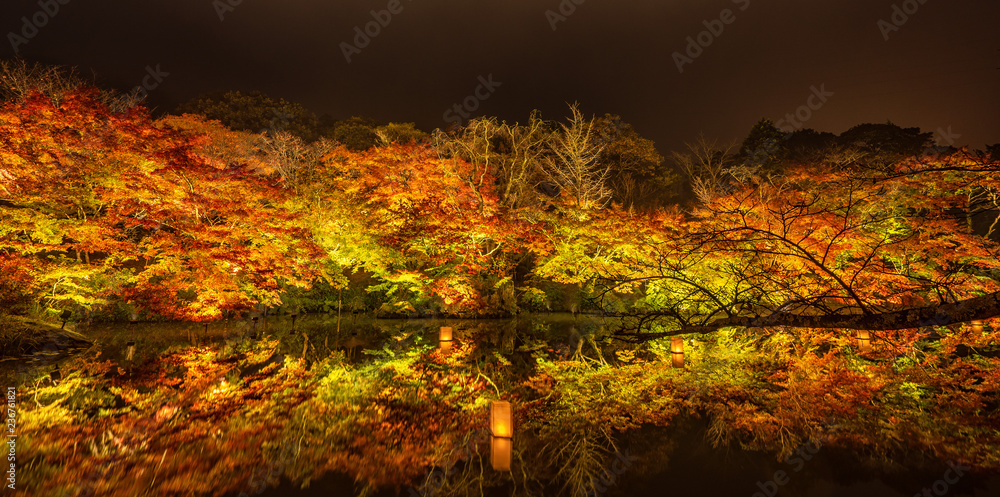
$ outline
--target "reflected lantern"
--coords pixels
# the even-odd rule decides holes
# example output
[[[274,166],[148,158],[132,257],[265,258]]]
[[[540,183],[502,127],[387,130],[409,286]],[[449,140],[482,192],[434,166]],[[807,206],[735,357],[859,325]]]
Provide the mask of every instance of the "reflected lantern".
[[[512,456],[512,440],[509,438],[495,437],[491,437],[491,464],[494,470],[499,471],[510,471]]]
[[[672,337],[671,344],[672,366],[675,368],[684,368],[684,358],[683,339],[680,337]]]
[[[512,455],[512,438],[513,432],[512,409],[510,403],[505,401],[493,401],[491,405],[490,419],[491,441],[491,464],[495,471],[510,471]]]
[[[871,335],[869,331],[865,330],[859,330],[857,333],[857,337],[859,348],[861,353],[867,353],[872,351],[871,339]]]
[[[453,341],[453,329],[450,327],[441,327],[439,335],[439,348],[443,351],[447,352],[452,349]]]

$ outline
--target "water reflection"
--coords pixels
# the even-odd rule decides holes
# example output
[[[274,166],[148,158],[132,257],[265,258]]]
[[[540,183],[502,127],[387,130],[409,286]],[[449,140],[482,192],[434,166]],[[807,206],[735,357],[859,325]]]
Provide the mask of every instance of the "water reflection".
[[[544,341],[559,348],[571,343],[574,350],[582,346],[582,336],[600,334],[601,328],[610,329],[615,323],[598,316],[560,314],[523,315],[517,319],[471,320],[429,318],[404,320],[378,319],[364,315],[341,319],[327,314],[307,314],[266,315],[262,313],[248,315],[242,319],[228,319],[204,323],[173,322],[95,323],[80,326],[75,330],[100,344],[104,358],[122,362],[127,353],[127,343],[134,342],[133,362],[141,363],[177,346],[224,344],[239,340],[272,337],[278,339],[283,353],[316,361],[333,351],[341,350],[353,362],[365,362],[364,349],[377,350],[387,347],[394,352],[438,339],[441,328],[451,328],[454,340],[463,337],[477,345],[509,356],[533,340]],[[442,339],[436,341],[442,349],[449,348]]]
[[[198,456],[205,468],[218,462],[201,452],[242,450],[240,463],[255,465],[241,491],[274,495],[355,495],[368,490],[351,482],[370,479],[410,486],[417,495],[748,495],[780,487],[780,495],[913,495],[946,470],[938,463],[894,467],[896,474],[832,446],[808,454],[801,464],[776,459],[774,452],[711,447],[704,438],[710,427],[703,420],[676,415],[685,398],[660,387],[692,372],[663,363],[658,382],[642,392],[641,400],[626,397],[630,385],[645,380],[659,364],[646,363],[631,377],[594,367],[616,347],[603,341],[609,322],[587,316],[535,316],[514,320],[342,320],[323,315],[261,316],[256,324],[251,318],[210,323],[96,324],[82,331],[97,343],[102,359],[125,362],[129,343],[134,341],[133,360],[137,367],[167,351],[185,351],[163,375],[139,385],[112,370],[97,379],[103,409],[125,408],[121,397],[153,391],[164,407],[130,399],[139,421],[127,420],[131,429],[152,418],[142,435],[158,448],[148,454],[150,474],[165,457],[174,475]],[[129,447],[143,457],[148,456],[113,426],[114,436],[101,432],[95,455]],[[999,490],[996,480],[970,474],[951,489],[950,495],[969,495],[976,488]],[[647,423],[621,433],[610,427],[630,424],[632,416],[646,416],[666,428]],[[246,427],[280,408],[271,425]],[[192,430],[182,437],[152,438],[168,430]],[[510,399],[505,409],[489,410],[489,400]],[[278,343],[265,351],[253,350],[250,345],[267,341]],[[116,423],[132,414],[119,413],[101,423]],[[683,342],[668,355],[683,360]],[[64,372],[53,368],[50,383],[58,383]],[[690,347],[697,367],[699,347]],[[910,484],[928,479],[911,492]],[[620,409],[625,404],[650,408]],[[580,365],[564,366],[572,358]],[[172,415],[158,415],[166,407]]]

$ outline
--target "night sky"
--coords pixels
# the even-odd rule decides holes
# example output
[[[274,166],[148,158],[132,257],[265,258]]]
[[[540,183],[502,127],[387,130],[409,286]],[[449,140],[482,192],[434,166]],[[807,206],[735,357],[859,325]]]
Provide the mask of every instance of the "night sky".
[[[2,0],[2,58],[14,56],[13,43],[27,61],[74,66],[97,75],[99,85],[124,89],[140,85],[148,69],[169,73],[149,93],[148,104],[163,113],[202,93],[230,90],[260,90],[340,119],[359,114],[384,121],[416,122],[422,129],[446,128],[445,111],[474,94],[480,77],[500,83],[471,115],[495,115],[510,121],[523,121],[534,107],[553,120],[567,115],[566,102],[579,101],[585,114],[617,113],[666,153],[703,134],[725,140],[742,139],[761,116],[777,121],[799,109],[806,127],[838,133],[863,122],[892,122],[929,131],[949,131],[956,145],[979,147],[1000,141],[1000,2],[988,0],[722,0],[633,1],[589,0],[366,0],[101,0],[42,0],[60,4],[56,15],[42,14],[37,0]],[[356,29],[374,21],[370,10],[397,10],[348,64],[343,43],[354,43]],[[679,70],[677,61],[698,37],[706,46]],[[34,33],[21,17],[43,21]],[[833,95],[810,99],[815,87]]]

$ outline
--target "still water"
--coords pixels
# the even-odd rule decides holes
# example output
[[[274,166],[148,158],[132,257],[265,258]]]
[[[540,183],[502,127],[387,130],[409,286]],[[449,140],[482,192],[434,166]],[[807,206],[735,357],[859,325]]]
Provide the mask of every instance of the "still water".
[[[604,475],[593,495],[632,496],[700,495],[767,497],[779,496],[888,496],[937,495],[990,497],[1000,496],[1000,476],[976,474],[958,463],[916,459],[901,465],[884,464],[816,442],[800,447],[795,455],[778,461],[774,454],[729,447],[716,448],[706,441],[707,424],[705,420],[684,416],[665,428],[648,426],[615,437],[616,452],[606,454]],[[555,356],[567,357],[586,338],[593,337],[604,355],[610,357],[620,345],[599,340],[618,323],[598,316],[575,316],[568,314],[523,316],[515,320],[478,320],[432,319],[388,320],[359,316],[303,315],[293,320],[289,315],[250,320],[235,320],[210,323],[102,323],[76,326],[76,330],[99,344],[102,359],[118,362],[123,368],[153,360],[164,352],[193,344],[220,345],[245,337],[270,336],[279,340],[279,354],[314,361],[340,349],[350,362],[360,364],[373,359],[372,351],[396,352],[434,340],[441,326],[453,327],[457,341],[475,341],[477,350],[495,350],[508,357],[516,370],[527,376],[533,367],[530,354],[524,352],[525,344],[545,342]],[[281,482],[277,488],[251,484],[243,494],[267,496],[356,496],[361,488],[346,474],[328,474],[311,481],[305,489],[287,480],[279,463],[269,468],[271,481]],[[458,478],[467,462],[460,461],[452,468],[428,468],[426,475],[408,487],[381,489],[374,495],[454,495],[455,489],[444,482]],[[496,486],[462,490],[477,495],[553,495],[563,490],[557,486],[523,489],[511,479]],[[489,443],[479,440],[469,449],[471,453],[488,459]],[[58,355],[35,362],[35,367],[57,369]],[[531,435],[514,439],[514,452],[534,450],[524,445]],[[126,359],[129,343],[134,344],[132,362]],[[523,471],[515,460],[512,471]]]

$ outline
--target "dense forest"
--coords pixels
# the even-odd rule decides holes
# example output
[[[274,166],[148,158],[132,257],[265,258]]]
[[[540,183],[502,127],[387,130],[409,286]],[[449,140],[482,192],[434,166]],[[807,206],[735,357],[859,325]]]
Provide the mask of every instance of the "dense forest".
[[[155,367],[126,380],[108,363],[86,358],[71,382],[35,385],[38,399],[77,398],[37,412],[36,466],[55,476],[61,466],[124,460],[112,479],[150,486],[148,475],[175,491],[200,464],[236,481],[242,456],[276,447],[219,446],[211,429],[226,422],[233,439],[307,439],[289,477],[297,483],[336,469],[378,485],[405,483],[445,457],[425,442],[484,408],[481,394],[510,392],[544,435],[556,436],[556,426],[626,431],[643,424],[665,424],[685,408],[711,419],[715,441],[771,449],[783,455],[811,435],[864,452],[910,449],[996,471],[1000,466],[1000,343],[1000,144],[981,150],[936,146],[934,134],[891,124],[860,124],[838,135],[806,129],[784,131],[762,118],[739,144],[701,138],[683,150],[664,154],[617,115],[588,117],[574,103],[565,118],[549,120],[534,112],[515,124],[484,116],[446,130],[418,130],[413,124],[319,118],[300,105],[251,91],[203,96],[156,118],[132,96],[94,88],[62,69],[4,62],[0,96],[0,326],[5,356],[35,350],[26,322],[179,321],[213,322],[294,313],[366,314],[381,317],[507,317],[554,310],[616,317],[621,325],[586,337],[569,357],[540,354],[528,381],[502,383],[503,357],[462,364],[465,350],[444,358],[424,348],[385,357],[385,364],[354,370],[326,357],[288,364],[277,373],[243,380],[238,398],[215,386],[235,364],[197,348],[169,351]],[[163,464],[167,445],[152,435],[186,408],[199,421],[172,428],[170,440],[185,439],[188,461]],[[364,464],[351,454],[328,458],[318,451],[324,436],[347,437],[365,427]],[[688,379],[668,364],[672,337],[688,343]],[[76,436],[92,437],[89,463],[60,452]],[[239,361],[267,360],[267,341],[240,349]],[[232,464],[226,471],[194,452],[198,445]],[[396,388],[401,383],[421,386],[417,397]],[[103,388],[115,401],[80,393]],[[109,438],[122,427],[144,435]],[[599,344],[615,344],[614,357],[605,358]],[[163,404],[172,388],[186,400]],[[594,480],[573,482],[582,493]],[[204,480],[204,493],[220,491]]]
[[[406,123],[379,124],[359,117],[337,122],[317,118],[301,106],[255,93],[232,92],[193,100],[174,113],[155,119],[123,96],[88,88],[56,68],[5,65],[3,122],[2,263],[7,277],[0,288],[0,301],[9,313],[57,316],[68,309],[76,319],[160,319],[215,320],[231,314],[275,309],[326,312],[334,309],[394,316],[440,315],[481,316],[511,315],[529,309],[670,315],[689,325],[783,309],[794,315],[850,310],[864,314],[958,301],[992,291],[998,212],[995,148],[981,152],[934,147],[934,135],[890,124],[861,124],[837,136],[806,129],[787,134],[762,119],[737,148],[702,139],[667,159],[617,115],[587,118],[574,105],[566,122],[546,121],[535,113],[519,124],[478,117],[461,128],[427,134]]]

